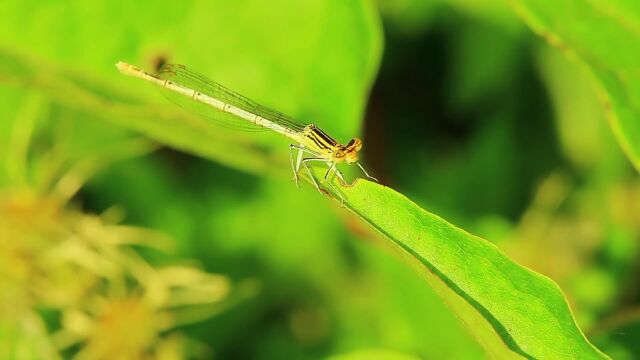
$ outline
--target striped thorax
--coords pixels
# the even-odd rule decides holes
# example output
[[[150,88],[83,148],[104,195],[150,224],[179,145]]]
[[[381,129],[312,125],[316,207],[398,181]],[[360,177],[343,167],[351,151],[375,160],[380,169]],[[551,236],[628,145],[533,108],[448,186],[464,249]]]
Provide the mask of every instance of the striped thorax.
[[[333,162],[338,163],[344,163],[351,164],[357,162],[358,158],[358,153],[362,147],[362,141],[358,138],[354,138],[345,145],[338,143],[336,140],[314,125],[311,124],[306,126],[303,132],[303,141],[302,145]]]

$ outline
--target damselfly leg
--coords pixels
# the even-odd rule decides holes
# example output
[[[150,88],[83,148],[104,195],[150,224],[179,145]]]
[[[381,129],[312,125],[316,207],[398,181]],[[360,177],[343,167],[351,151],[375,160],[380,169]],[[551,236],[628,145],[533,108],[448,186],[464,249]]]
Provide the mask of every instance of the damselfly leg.
[[[290,154],[290,159],[296,185],[299,189],[299,177],[298,173],[302,164],[304,152],[315,157],[319,155],[314,152],[309,150],[301,146],[293,144],[289,144]],[[294,149],[298,150],[295,162],[294,161]]]
[[[309,165],[307,164],[310,162],[316,162],[320,161],[322,162],[326,162],[326,158],[317,157],[313,157],[315,158],[306,158],[302,159],[302,164],[305,168],[316,188],[320,193],[324,193],[320,187],[315,175],[313,173]]]
[[[329,169],[325,175],[324,182],[332,191],[335,194],[340,197],[341,205],[344,206],[344,198],[335,186],[331,182],[331,178],[327,178],[331,171],[336,174],[339,173],[335,167],[335,163],[328,162],[326,158],[315,157],[313,158],[306,158],[301,161],[313,182],[319,192],[323,193],[327,190],[324,190],[319,186],[318,181],[312,171],[308,163],[311,162],[322,162],[326,164],[330,163],[333,165],[329,165]],[[342,179],[342,175],[340,173],[339,178]]]
[[[294,179],[297,188],[299,188],[299,183],[298,174],[300,163],[302,159],[303,153],[299,146],[292,144],[289,145],[290,153],[290,157],[291,167],[293,171]],[[298,149],[297,155],[297,159],[294,163],[294,149]]]
[[[362,170],[366,177],[370,179],[376,181],[374,182],[379,182],[378,179],[370,175],[360,163],[356,163],[358,167]]]
[[[327,162],[328,168],[327,172],[325,173],[324,180],[327,185],[333,190],[334,194],[337,194],[340,198],[341,202],[341,206],[344,206],[344,199],[342,195],[338,190],[338,189],[334,187],[332,183],[333,175],[337,175],[342,184],[345,184],[345,182],[341,172],[337,168],[337,164],[334,162]]]
[[[328,161],[323,157],[318,157],[317,154],[299,145],[291,144],[290,146],[290,160],[294,174],[294,178],[297,186],[299,183],[299,172],[301,167],[303,165],[315,188],[322,194],[327,192],[320,186],[320,182],[312,170],[309,163],[314,162],[321,162],[327,164],[328,168],[323,179],[323,183],[332,190],[332,192],[340,197],[342,205],[344,201],[343,198],[334,185],[331,183],[332,175],[338,176],[341,182],[344,183],[344,178],[342,174],[337,168],[335,163]],[[303,153],[314,155],[313,157],[304,158]],[[295,154],[294,149],[299,151]]]

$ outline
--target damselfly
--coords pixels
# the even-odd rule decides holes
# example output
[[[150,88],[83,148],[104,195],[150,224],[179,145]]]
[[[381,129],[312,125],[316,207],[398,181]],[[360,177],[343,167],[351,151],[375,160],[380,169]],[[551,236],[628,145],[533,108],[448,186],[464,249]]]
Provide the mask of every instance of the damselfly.
[[[323,193],[318,180],[311,169],[310,163],[320,163],[327,166],[323,179],[326,184],[333,189],[336,194],[341,195],[331,184],[332,177],[336,175],[343,184],[347,184],[342,173],[337,168],[337,164],[343,163],[350,164],[356,164],[368,178],[375,180],[358,161],[358,153],[362,147],[362,141],[358,138],[354,138],[346,144],[340,143],[313,124],[305,125],[281,113],[259,104],[241,95],[236,93],[182,65],[174,64],[164,65],[156,75],[144,71],[132,65],[120,61],[116,65],[121,73],[146,80],[178,94],[182,100],[202,104],[213,110],[213,117],[216,112],[244,122],[249,126],[269,129],[285,136],[294,141],[290,146],[290,159],[296,185],[299,186],[299,174],[301,167],[304,167],[317,190]]]

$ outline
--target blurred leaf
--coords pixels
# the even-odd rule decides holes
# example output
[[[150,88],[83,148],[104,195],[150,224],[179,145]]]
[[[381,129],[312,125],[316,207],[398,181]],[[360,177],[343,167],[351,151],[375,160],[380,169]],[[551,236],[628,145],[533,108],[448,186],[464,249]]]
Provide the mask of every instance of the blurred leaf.
[[[580,0],[554,1],[538,1],[526,0],[519,2],[511,1],[514,9],[535,32],[561,51],[584,66],[597,86],[598,94],[610,121],[611,126],[621,146],[635,167],[640,171],[640,73],[638,63],[640,54],[640,1],[618,0],[613,1],[601,0],[584,1]]]
[[[637,341],[640,336],[640,311],[637,309],[629,309],[622,311],[603,321],[602,323],[590,336],[598,346],[604,349],[616,359],[636,359],[640,358],[640,349],[637,344]]]
[[[399,30],[408,35],[419,33],[432,24],[437,17],[442,7],[441,1],[409,0],[377,0],[377,5],[381,13],[385,19],[387,29]]]
[[[517,73],[522,56],[521,45],[521,31],[507,31],[502,27],[490,22],[474,20],[460,23],[456,22],[454,26],[454,37],[451,41],[451,74],[448,80],[448,96],[452,104],[451,108],[458,112],[469,111],[476,111],[494,98],[498,97],[502,98],[505,92],[514,93],[510,85],[514,80],[510,77],[502,75],[506,73]]]
[[[4,359],[43,360],[55,360],[60,359],[48,333],[44,323],[37,314],[25,309],[22,309],[20,305],[12,304],[11,309],[7,309],[10,302],[3,299],[5,302],[1,311],[3,315],[0,321],[0,358]]]
[[[543,276],[520,266],[509,259],[493,245],[450,224],[438,217],[425,211],[402,195],[386,187],[367,181],[359,181],[351,187],[343,187],[341,191],[349,208],[391,239],[395,248],[399,248],[424,272],[439,279],[446,287],[444,298],[452,302],[456,312],[469,326],[471,332],[478,337],[488,351],[498,357],[521,355],[528,358],[543,358],[547,359],[572,357],[600,359],[607,357],[588,342],[578,327],[565,299],[555,283]],[[488,323],[499,338],[487,335],[485,329],[479,328],[470,307]],[[460,306],[461,298],[469,307],[464,309]]]
[[[89,4],[66,1],[41,4],[37,2],[10,1],[6,7],[12,15],[0,23],[0,38],[12,48],[64,62],[78,68],[92,68],[101,74],[125,83],[134,84],[115,73],[113,66],[117,60],[123,60],[150,69],[162,58],[175,62],[184,63],[221,83],[251,98],[308,122],[314,121],[329,126],[329,130],[340,136],[352,136],[358,129],[365,102],[364,95],[377,70],[381,49],[381,29],[374,7],[368,1],[307,1],[283,0],[276,5],[269,1],[253,0],[235,2],[190,0],[181,2],[161,1],[151,6],[142,1],[128,2],[124,8],[115,7],[110,1],[96,1]],[[11,35],[21,33],[21,40]],[[30,14],[24,18],[18,14]]]
[[[517,30],[522,26],[512,14],[506,4],[500,0],[377,0],[378,6],[386,21],[387,26],[401,31],[409,36],[418,34],[439,20],[448,16],[448,8],[452,8],[461,14],[483,20],[508,30]]]
[[[263,173],[285,168],[273,165],[279,161],[285,165],[288,150],[276,135],[250,136],[215,126],[164,101],[151,85],[119,75],[114,66],[117,60],[125,60],[150,70],[160,57],[184,63],[244,95],[289,114],[305,122],[314,122],[341,139],[359,132],[367,92],[377,69],[381,51],[380,25],[373,6],[365,1],[346,2],[340,1],[287,1],[275,7],[270,1],[252,0],[243,2],[205,1],[168,2],[150,7],[144,2],[129,2],[126,9],[115,9],[108,0],[89,4],[65,1],[54,4],[14,1],[6,6],[11,14],[0,25],[1,46],[31,53],[28,60],[3,52],[0,75],[4,81],[43,88],[58,101],[68,106],[94,114],[174,147],[253,173]],[[97,74],[121,83],[117,88],[100,79]],[[52,59],[67,66],[54,66],[52,61],[39,61],[36,56]],[[19,41],[12,35],[19,31],[23,38]],[[30,14],[23,21],[18,14]]]
[[[546,83],[553,101],[555,110],[559,139],[565,154],[576,167],[588,169],[606,160],[611,161],[611,151],[608,143],[612,144],[617,149],[613,136],[609,142],[610,132],[607,131],[602,109],[598,103],[597,97],[584,73],[578,69],[563,56],[552,48],[546,45],[540,49],[537,59],[542,75]]]
[[[104,81],[53,64],[35,60],[0,49],[0,81],[13,85],[35,87],[44,91],[57,102],[76,111],[95,114],[122,127],[140,132],[164,144],[217,161],[229,166],[252,172],[268,172],[271,167],[268,163],[273,163],[272,154],[265,149],[256,148],[245,134],[218,127],[197,116],[186,113],[179,108],[170,104],[151,106],[151,102],[138,99],[130,92],[119,90],[125,95],[116,95],[117,90]],[[14,72],[10,65],[19,65],[23,71],[19,73]],[[234,148],[234,152],[229,152],[228,148]],[[118,76],[114,67],[114,76]]]
[[[389,360],[417,360],[418,358],[413,356],[397,352],[391,350],[375,349],[369,349],[365,350],[360,350],[344,354],[329,357],[328,360],[364,360],[368,359]]]

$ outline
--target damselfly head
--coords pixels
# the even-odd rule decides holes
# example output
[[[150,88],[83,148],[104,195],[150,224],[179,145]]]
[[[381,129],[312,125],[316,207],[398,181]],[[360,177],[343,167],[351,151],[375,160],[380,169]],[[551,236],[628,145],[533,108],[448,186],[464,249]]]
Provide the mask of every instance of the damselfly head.
[[[354,138],[341,149],[344,153],[344,157],[345,161],[349,164],[355,163],[358,159],[358,153],[362,148],[362,141],[358,138]]]

